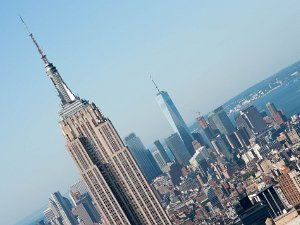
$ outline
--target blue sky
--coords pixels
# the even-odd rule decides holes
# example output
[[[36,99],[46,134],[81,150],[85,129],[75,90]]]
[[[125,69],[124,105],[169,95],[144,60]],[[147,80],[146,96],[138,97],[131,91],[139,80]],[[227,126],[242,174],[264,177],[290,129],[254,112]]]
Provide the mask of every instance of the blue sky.
[[[20,13],[26,21],[50,60],[54,63],[73,92],[96,103],[113,122],[123,137],[133,131],[148,145],[157,138],[164,137],[171,133],[171,129],[155,101],[155,90],[150,81],[149,74],[153,76],[161,89],[167,90],[186,121],[191,122],[196,115],[196,111],[207,113],[250,86],[300,59],[300,2],[296,0],[210,1],[80,1],[38,1],[29,0],[25,1],[5,1],[0,9],[1,71],[0,91],[1,113],[0,171],[1,175],[0,197],[4,204],[0,205],[1,223],[8,225],[13,224],[46,203],[50,193],[59,189],[64,193],[78,177],[78,172],[65,149],[65,143],[58,127],[59,100],[45,73],[42,62],[18,17]]]

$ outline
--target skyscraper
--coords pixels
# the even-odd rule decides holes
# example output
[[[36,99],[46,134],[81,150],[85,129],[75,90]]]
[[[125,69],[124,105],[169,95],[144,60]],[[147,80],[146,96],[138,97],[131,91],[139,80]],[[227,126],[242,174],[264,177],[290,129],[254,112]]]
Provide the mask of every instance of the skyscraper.
[[[203,116],[199,115],[196,119],[198,122],[200,126],[203,130],[209,140],[211,140],[213,138],[214,134],[212,129],[210,125],[211,124],[208,124]]]
[[[166,144],[173,154],[177,162],[181,165],[187,165],[189,164],[189,160],[192,156],[189,152],[184,144],[177,133],[174,133],[165,140]]]
[[[284,124],[285,119],[283,114],[282,111],[278,110],[277,109],[273,103],[268,102],[266,105],[266,106],[274,121],[278,126],[282,124],[283,122]]]
[[[290,171],[290,168],[286,166],[282,166],[280,169],[281,174],[278,178],[278,181],[281,189],[286,198],[290,205],[294,206],[300,204],[300,181],[299,183],[300,178],[300,174],[296,175],[295,172]],[[294,179],[297,178],[299,179]]]
[[[145,148],[144,144],[141,142],[140,138],[135,135],[135,133],[132,133],[125,137],[125,142],[133,156],[140,168],[149,183],[152,182],[153,179],[158,176],[162,173],[160,169],[149,150]]]
[[[151,225],[156,224],[171,224],[170,221],[146,180],[127,147],[125,146],[110,120],[102,114],[96,105],[80,98],[74,95],[63,80],[55,67],[48,59],[37,43],[32,34],[29,32],[30,37],[36,46],[42,58],[48,75],[58,93],[61,103],[61,109],[59,113],[61,120],[59,124],[67,143],[67,148],[80,171],[80,175],[85,182],[94,201],[101,210],[104,222],[111,225],[127,225],[132,224],[136,225],[147,224]]]
[[[210,155],[206,147],[204,146],[198,146],[200,147],[196,148],[195,147],[196,151],[195,153],[190,160],[190,163],[193,168],[194,169],[198,169],[202,177],[206,177],[208,176],[208,172],[209,166],[206,160],[210,158]]]
[[[245,147],[249,145],[250,145],[249,138],[250,140],[250,137],[247,132],[245,128],[243,127],[239,127],[241,128],[238,128],[236,132],[234,132],[235,135],[239,141],[240,144]]]
[[[196,119],[201,127],[202,127],[202,129],[208,128],[209,126],[209,125],[203,116],[199,113],[199,115]]]
[[[156,150],[152,152],[152,154],[154,158],[161,170],[162,171],[164,171],[166,166],[167,166],[167,163],[164,159],[161,154],[158,150]]]
[[[55,206],[56,210],[61,218],[64,225],[75,225],[77,224],[76,219],[72,213],[72,206],[69,200],[61,195],[60,192],[55,192],[51,194],[51,195],[53,202],[52,202]]]
[[[196,141],[196,142],[202,146],[204,146],[206,144],[203,137],[200,133],[199,130],[201,129],[198,129],[192,132],[192,137],[193,135],[194,141],[192,143],[194,150],[195,150],[194,142]]]
[[[81,180],[75,183],[76,184],[71,185],[69,193],[69,195],[74,205],[76,205],[76,201],[80,198],[80,196],[86,193],[88,193],[88,189],[83,180]]]
[[[219,107],[209,114],[208,119],[210,125],[212,129],[216,132],[217,129],[220,133],[225,135],[233,133],[235,130],[235,129],[232,123],[224,110],[222,106]]]
[[[267,206],[272,217],[273,218],[275,218],[283,214],[285,209],[284,205],[282,201],[274,188],[274,187],[275,186],[271,185],[262,190],[258,193],[256,198],[259,198],[260,201],[264,202]]]
[[[230,150],[230,146],[228,142],[224,136],[225,135],[219,135],[215,137],[215,138],[212,142],[212,144],[214,148],[219,155],[224,155],[225,158],[230,161],[231,160],[233,159],[233,156]]]
[[[236,118],[236,122],[237,128],[245,128],[245,129],[249,136],[251,136],[262,133],[264,131],[267,129],[267,126],[261,115],[255,106],[250,106],[240,112],[240,115]]]
[[[207,186],[204,190],[204,192],[206,195],[208,199],[211,203],[213,207],[216,207],[220,209],[221,210],[223,210],[224,209],[216,194],[214,190],[211,186]]]
[[[45,217],[51,225],[56,224],[60,225],[61,223],[62,225],[62,221],[60,217],[60,220],[54,213],[53,211],[49,206],[43,213]]]
[[[88,193],[84,193],[86,194],[81,195],[79,199],[76,202],[76,206],[74,209],[75,213],[78,217],[79,220],[85,225],[91,225],[100,224],[101,222],[101,217],[98,212],[94,205],[93,206],[92,200],[89,194]]]
[[[166,163],[171,162],[170,158],[168,156],[163,146],[159,140],[156,140],[154,143],[155,146],[161,155],[163,159]]]
[[[178,163],[174,163],[172,164],[171,164],[169,173],[169,177],[170,177],[173,184],[174,185],[179,185],[179,184],[181,181],[181,176],[183,176],[182,172],[182,168]]]
[[[264,202],[261,202],[253,204],[248,197],[248,196],[245,197],[239,200],[240,204],[235,204],[235,209],[239,217],[244,225],[263,225],[267,224],[265,222],[267,218],[271,216],[269,210],[267,206]]]
[[[179,136],[183,142],[190,154],[190,155],[194,155],[194,150],[192,144],[193,138],[186,124],[183,119],[172,100],[169,95],[166,91],[160,91],[156,85],[153,80],[152,80],[154,84],[158,91],[157,96],[156,94],[156,99],[160,107],[172,128],[174,132],[176,132]]]

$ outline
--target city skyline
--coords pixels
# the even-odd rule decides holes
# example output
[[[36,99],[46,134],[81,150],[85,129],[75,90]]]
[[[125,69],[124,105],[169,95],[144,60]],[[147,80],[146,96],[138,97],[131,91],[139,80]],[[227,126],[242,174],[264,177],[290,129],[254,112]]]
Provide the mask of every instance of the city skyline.
[[[141,165],[138,165],[139,161],[134,159],[135,154],[131,154],[129,149],[123,142],[113,124],[108,117],[106,117],[94,103],[76,96],[67,85],[54,65],[48,59],[45,53],[41,48],[30,30],[24,20],[20,17],[44,64],[47,75],[51,81],[57,92],[60,102],[60,109],[58,114],[60,119],[59,126],[66,141],[66,145],[67,149],[79,170],[81,178],[86,185],[95,205],[100,211],[104,224],[115,225],[138,225],[142,224],[155,225],[170,225],[171,222],[152,189],[146,180],[146,174]],[[74,225],[78,224],[75,217],[71,212],[72,207],[69,201],[65,199],[59,194],[54,193],[52,196],[56,204],[54,212],[59,211],[56,216],[60,217],[64,225]],[[133,140],[133,146],[128,145],[134,152],[134,147],[141,147],[143,151],[144,146],[139,139]],[[154,176],[150,178],[149,180],[154,179]]]
[[[21,54],[23,61],[20,66],[23,73],[19,73],[18,77],[21,81],[15,87],[18,89],[17,94],[12,96],[20,98],[13,107],[9,104],[7,99],[3,99],[5,104],[12,107],[13,115],[19,108],[25,109],[29,111],[32,110],[31,104],[34,104],[42,108],[49,110],[49,114],[42,115],[40,119],[36,118],[39,113],[33,115],[36,119],[36,124],[38,124],[44,121],[47,128],[49,127],[49,130],[47,130],[47,134],[44,140],[49,140],[45,142],[50,147],[43,146],[39,143],[32,145],[31,142],[34,142],[34,136],[38,134],[42,128],[40,125],[35,125],[30,126],[33,120],[30,116],[26,118],[18,119],[19,124],[24,124],[23,126],[28,128],[26,133],[24,129],[20,129],[15,135],[21,137],[23,133],[28,138],[28,142],[25,142],[24,151],[25,151],[31,148],[37,153],[36,161],[45,161],[46,157],[51,165],[51,160],[55,160],[56,157],[64,154],[63,159],[65,159],[68,157],[66,153],[62,144],[63,142],[62,138],[59,138],[60,134],[57,130],[57,126],[53,125],[53,121],[58,120],[54,116],[50,117],[52,121],[46,121],[49,117],[47,116],[51,114],[56,115],[52,112],[57,112],[57,107],[49,107],[49,105],[55,106],[56,97],[47,98],[48,94],[45,94],[44,81],[40,81],[46,77],[41,76],[42,69],[35,69],[40,67],[39,62],[35,57],[34,53],[31,54],[30,58],[28,56],[32,50],[30,50],[32,46],[28,45],[28,41],[26,38],[22,38],[25,36],[21,26],[16,25],[16,30],[21,30],[16,33],[22,37],[18,40],[25,39],[20,42],[22,47],[22,54]],[[88,75],[86,75],[82,72],[78,72],[76,76],[72,77],[73,72],[71,68],[74,64],[81,68],[77,61],[72,61],[72,58],[78,58],[78,60],[88,56],[75,51],[71,59],[72,54],[67,56],[60,53],[64,52],[63,47],[56,53],[55,47],[48,47],[51,46],[55,46],[61,39],[57,37],[49,41],[42,41],[45,48],[51,52],[51,58],[55,59],[60,65],[60,70],[66,70],[68,73],[64,72],[66,80],[69,80],[73,87],[79,92],[83,94],[85,93],[84,86],[83,88],[79,87],[86,85],[88,81],[83,81],[83,84],[79,84],[75,81],[81,76],[84,75],[85,79],[94,79],[97,77],[91,68],[86,68],[91,66],[91,63],[83,62],[84,67],[88,70],[84,72]],[[149,81],[147,73],[149,72],[149,66],[144,73],[144,76],[139,76],[139,81],[143,80],[140,84],[148,90],[146,94],[148,97],[146,102],[148,103],[152,101],[152,105],[154,110],[149,113],[153,113],[154,117],[150,116],[151,120],[154,118],[159,118],[155,126],[159,126],[163,125],[163,131],[159,134],[145,134],[141,127],[136,124],[129,128],[129,129],[124,127],[129,127],[126,121],[124,123],[120,118],[116,120],[116,124],[117,128],[122,127],[122,137],[127,133],[123,130],[132,131],[141,134],[142,140],[146,139],[147,145],[153,141],[158,138],[165,137],[170,133],[170,129],[158,108],[155,101],[154,96],[155,93],[152,90],[151,84]],[[179,108],[179,110],[184,109],[182,114],[185,119],[186,122],[190,122],[196,117],[195,112],[187,112],[192,111],[195,109],[190,109],[190,105],[185,102],[193,102],[197,97],[187,97],[192,95],[188,88],[189,82],[184,82],[180,85],[174,81],[174,85],[168,84],[167,79],[170,77],[166,76],[167,77],[158,78],[159,82],[170,92]],[[116,112],[120,110],[117,110],[125,106],[120,103],[119,107],[109,103],[110,101],[117,100],[117,97],[112,99],[104,99],[103,97],[104,103],[101,103],[101,97],[105,94],[108,89],[104,89],[103,92],[95,97],[90,98],[89,96],[93,96],[92,93],[95,92],[99,93],[97,84],[88,91],[87,98],[93,99],[105,108],[109,117],[115,120]],[[230,92],[230,94],[222,95],[222,98],[218,99],[213,98],[205,101],[209,101],[209,107],[201,109],[202,112],[208,112],[212,110],[220,105],[247,87],[252,85],[266,77],[257,76],[255,82],[252,80],[241,84],[239,88],[233,92]],[[276,61],[276,66],[265,68],[260,72],[256,71],[256,73],[265,74],[262,76],[267,76],[292,63],[298,59],[299,55],[296,58],[297,52],[293,56],[295,58],[283,59],[278,63]],[[66,164],[71,166],[62,175],[58,175],[62,177],[54,177],[54,174],[49,173],[49,169],[43,168],[52,180],[56,180],[56,184],[53,185],[51,189],[49,186],[48,190],[58,189],[58,182],[64,178],[66,174],[74,174],[74,164],[73,167],[69,159]],[[36,167],[28,167],[31,169],[25,169],[26,172],[31,172],[33,169],[32,177],[26,182],[32,183],[39,177],[43,174],[36,169],[41,167],[37,162]],[[39,31],[39,25],[31,25],[32,29],[40,36],[45,39],[49,33],[49,32],[42,33],[44,28]],[[167,73],[167,65],[163,70],[157,69],[158,73],[151,71],[150,72],[154,73],[154,77],[157,79],[159,73],[159,77],[163,72]],[[69,45],[68,44],[68,40],[63,38],[62,45],[66,44],[66,51],[70,51],[74,47]],[[25,158],[26,165],[31,166],[28,164],[35,164],[32,159],[29,151],[28,154],[28,158]],[[26,88],[26,81],[33,84],[30,89],[38,88],[35,91],[26,93],[26,90],[28,90],[28,85]],[[134,117],[135,115],[137,121],[141,121],[141,117],[135,114],[134,116],[128,118],[128,122],[131,121],[131,122],[135,120]],[[117,96],[122,94],[119,94],[126,90],[121,88],[119,89],[117,88],[112,91],[118,93]],[[34,70],[34,75],[27,79],[23,78],[24,74],[28,78],[28,74],[32,73]],[[56,26],[62,33],[62,28],[59,28],[59,25],[53,22],[51,26]],[[126,98],[134,97],[133,92],[129,92]],[[34,19],[32,18],[28,20],[29,24],[36,23]],[[140,104],[143,106],[139,112],[140,113],[144,112],[145,106],[144,104]],[[5,153],[4,160],[7,157],[13,157],[9,153]],[[4,113],[4,118],[12,118],[9,114]],[[41,185],[45,186],[48,183],[45,181],[41,181]],[[10,78],[5,78],[4,84],[10,81]],[[138,104],[141,100],[134,99],[134,103]],[[182,82],[184,78],[179,78],[179,79],[175,77],[178,81]],[[23,100],[27,100],[25,105],[24,103],[18,104]],[[2,145],[3,149],[7,149],[7,145]],[[13,56],[8,55],[6,59],[8,60]],[[91,78],[87,78],[89,73],[92,73]],[[196,79],[198,76],[192,76],[191,79]],[[17,146],[14,142],[11,147],[15,147]],[[51,20],[52,19],[49,14],[47,19]],[[4,69],[4,73],[8,73],[7,69]],[[54,94],[53,92],[49,92],[49,96]],[[48,151],[44,151],[43,152],[44,148],[48,148]],[[91,49],[91,45],[85,49]],[[16,169],[22,169],[19,165]],[[10,92],[8,90],[7,94],[10,96]],[[75,182],[75,175],[73,175],[73,179]],[[39,194],[39,196],[45,195],[46,193],[42,194]],[[24,94],[23,96],[19,95],[23,92]],[[70,184],[70,180],[65,181]],[[101,67],[101,62],[99,62],[99,66]],[[51,149],[56,149],[51,152],[50,148]],[[13,173],[15,172],[10,171],[9,174]],[[7,140],[12,143],[11,139]],[[20,179],[29,178],[25,176],[25,177]],[[24,57],[28,57],[25,61]],[[26,67],[30,62],[30,66]],[[16,128],[15,124],[12,128]],[[39,202],[39,200],[35,200],[35,202]],[[94,70],[98,67],[94,67],[93,66]],[[7,91],[7,88],[2,89]],[[63,187],[67,184],[62,184]],[[29,105],[28,100],[31,101]],[[105,69],[108,70],[109,66]],[[104,106],[104,105],[108,105],[109,107]],[[148,130],[154,130],[152,129],[145,129]],[[27,16],[25,13],[25,19]],[[76,48],[82,48],[80,46]],[[122,81],[125,78],[121,78]],[[44,99],[48,99],[43,102]],[[8,129],[9,132],[12,129]],[[30,190],[29,188],[24,190]],[[207,81],[206,78],[203,80]],[[135,83],[136,85],[140,83]],[[45,190],[45,192],[50,193]],[[69,38],[73,35],[70,35]],[[183,73],[183,70],[180,71]],[[31,108],[30,110],[27,108]],[[195,107],[198,108],[199,106]]]

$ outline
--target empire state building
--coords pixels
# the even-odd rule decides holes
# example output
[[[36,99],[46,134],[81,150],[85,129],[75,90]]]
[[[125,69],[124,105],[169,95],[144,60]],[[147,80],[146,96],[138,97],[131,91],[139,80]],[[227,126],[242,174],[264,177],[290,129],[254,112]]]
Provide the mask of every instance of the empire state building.
[[[61,101],[61,109],[59,112],[60,120],[59,125],[66,140],[66,145],[69,152],[80,171],[80,175],[85,182],[94,201],[101,210],[104,222],[111,225],[127,225],[131,224],[138,225],[160,225],[171,224],[169,219],[133,158],[130,152],[121,139],[110,120],[102,114],[98,107],[93,103],[75,96],[65,83],[54,65],[50,63],[43,51],[39,46],[31,32],[28,33],[38,50],[44,63],[47,74],[54,86]]]

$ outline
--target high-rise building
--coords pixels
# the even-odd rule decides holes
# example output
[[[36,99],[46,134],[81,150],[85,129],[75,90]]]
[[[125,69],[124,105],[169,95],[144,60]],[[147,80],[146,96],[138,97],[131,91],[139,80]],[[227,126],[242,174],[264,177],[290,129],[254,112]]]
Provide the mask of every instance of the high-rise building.
[[[250,106],[240,112],[240,115],[236,118],[236,122],[237,128],[245,128],[245,129],[250,137],[251,136],[262,133],[264,131],[267,129],[267,125],[264,120],[263,118],[255,106]]]
[[[53,211],[49,206],[43,213],[48,222],[52,225],[53,224],[55,224],[54,222],[57,218]],[[59,223],[56,223],[57,224],[59,225],[63,223],[62,222],[60,219]]]
[[[209,151],[206,146],[202,146],[198,143],[196,142],[198,141],[194,141],[193,143],[195,150],[195,154],[198,153],[199,153],[203,156],[202,157],[208,160],[212,159],[211,158],[211,156],[209,152]]]
[[[88,193],[88,189],[83,180],[79,180],[79,181],[72,185],[71,185],[69,193],[69,195],[74,205],[76,205],[76,203],[80,197],[82,195],[86,193]]]
[[[92,220],[94,219],[90,216],[94,214],[89,214],[89,213],[85,207],[82,203],[78,204],[74,209],[74,214],[76,214],[80,222],[80,224],[89,225],[100,224],[101,220],[99,221]]]
[[[266,105],[267,108],[269,112],[275,123],[275,124],[280,125],[285,122],[285,118],[282,112],[282,111],[277,110],[277,109],[273,103],[268,102]]]
[[[205,193],[208,199],[211,203],[213,207],[216,207],[220,209],[221,210],[223,210],[224,209],[217,196],[213,188],[209,186],[208,187],[204,189],[204,193]]]
[[[166,163],[171,162],[170,158],[169,157],[166,152],[166,151],[163,146],[159,140],[155,140],[157,141],[154,141],[154,144],[157,149],[162,157],[163,157],[163,159]]]
[[[174,163],[170,165],[169,176],[170,177],[173,184],[174,185],[179,185],[181,181],[181,176],[183,176],[182,172],[182,168],[178,163]]]
[[[208,158],[209,160],[210,155],[206,147],[205,146],[201,147],[195,148],[196,152],[195,153],[190,160],[190,163],[193,169],[199,170],[200,173],[202,177],[207,177],[208,175],[209,166],[207,162]]]
[[[202,115],[200,115],[196,118],[199,124],[202,128],[203,129],[207,128],[208,126],[209,128],[209,125],[205,119]]]
[[[281,174],[278,178],[279,185],[289,204],[293,206],[300,204],[300,174],[296,175],[292,172],[290,170],[287,166],[282,166],[280,169]]]
[[[56,209],[59,215],[62,219],[63,224],[66,225],[75,225],[77,224],[76,219],[72,213],[72,206],[69,200],[61,195],[59,191],[52,193],[51,196]]]
[[[83,180],[79,180],[79,181],[70,186],[70,192],[79,192],[81,195],[88,192],[88,189],[86,185]]]
[[[50,198],[49,197],[48,204],[48,208],[44,211],[44,215],[47,219],[50,224],[53,225],[64,225],[63,220],[60,213],[59,209],[55,202]]]
[[[210,148],[212,148],[211,141],[213,137],[213,136],[208,137],[204,130],[200,127],[192,131],[192,135],[194,139],[195,140],[196,140],[202,145],[204,145]]]
[[[99,223],[100,225],[101,220],[100,211],[97,207],[97,206],[93,204],[92,200],[89,193],[88,194],[88,189],[83,180],[80,180],[71,186],[69,194],[72,201],[75,207],[73,212],[77,215],[79,220],[85,225],[94,225],[94,223]]]
[[[258,192],[257,195],[258,200],[264,202],[267,206],[272,217],[273,218],[275,218],[281,215],[285,212],[285,207],[282,201],[274,188],[274,187],[275,186],[271,185]]]
[[[198,130],[196,130],[192,132],[192,137],[193,135],[194,141],[193,140],[192,144],[195,151],[195,147],[193,143],[196,141],[196,142],[202,146],[204,146],[206,144],[203,137],[202,136]]]
[[[132,224],[136,225],[147,224],[151,225],[158,224],[172,224],[150,187],[127,147],[125,146],[110,120],[102,114],[96,105],[80,98],[74,95],[63,80],[56,68],[48,59],[32,35],[29,31],[32,40],[36,46],[42,58],[48,75],[58,93],[61,103],[61,109],[59,113],[61,120],[59,124],[67,143],[67,148],[80,171],[81,178],[84,180],[94,201],[101,210],[104,222],[111,225],[127,225]]]
[[[234,132],[235,135],[239,141],[240,144],[244,147],[249,146],[250,144],[250,140],[249,142],[250,137],[247,132],[245,128],[243,127],[239,128],[238,128],[236,132]]]
[[[92,200],[89,194],[88,193],[84,193],[86,194],[81,195],[79,199],[76,202],[76,206],[74,210],[74,213],[77,215],[80,222],[85,225],[91,225],[100,224],[101,222],[101,217],[99,213],[92,203]]]
[[[190,152],[190,156],[194,154],[194,150],[192,144],[193,138],[186,124],[183,119],[172,100],[169,95],[166,91],[160,91],[156,85],[153,80],[152,80],[154,84],[158,91],[157,96],[156,94],[156,99],[162,111],[167,119],[173,130],[173,131],[177,133],[183,142],[186,147],[186,149]]]
[[[188,165],[189,163],[189,159],[191,158],[191,154],[190,153],[186,148],[186,147],[182,141],[177,133],[174,133],[165,140],[166,143],[169,149],[170,149],[176,160],[180,165]]]
[[[213,141],[212,140],[212,144],[214,148],[219,155],[224,155],[225,158],[230,161],[231,160],[233,159],[233,156],[230,150],[231,150],[231,148],[227,140],[224,135],[217,135]]]
[[[164,170],[167,165],[167,163],[162,156],[159,150],[156,150],[152,152],[152,154],[155,160],[162,171],[164,171]]]
[[[142,142],[139,137],[136,136],[135,133],[131,133],[124,139],[126,144],[140,168],[149,183],[156,177],[160,175],[161,171],[149,150],[145,148],[144,144]]]
[[[220,106],[208,115],[208,120],[210,125],[213,130],[215,130],[214,132],[218,132],[216,130],[218,130],[221,134],[225,134],[224,135],[233,133],[235,130],[235,129],[231,121],[228,116],[224,110],[222,106]]]
[[[233,133],[225,136],[232,149],[238,149],[242,147],[243,147],[243,145],[240,140],[238,136],[237,135],[237,131],[236,131]]]
[[[235,208],[238,215],[241,220],[243,225],[265,225],[265,223],[266,219],[270,217],[270,213],[268,208],[266,204],[263,202],[261,202],[253,204],[248,197],[248,196],[245,197],[239,200],[240,202],[239,204],[235,205]]]
[[[48,207],[44,212],[45,217],[51,225],[73,225],[77,224],[76,220],[71,211],[72,210],[72,206],[69,200],[61,195],[60,192],[56,192],[50,195],[53,198],[49,198]]]
[[[200,126],[203,130],[203,131],[209,140],[211,140],[213,138],[214,134],[214,133],[210,125],[211,124],[208,124],[204,117],[200,115],[195,119],[198,121],[198,122]]]

